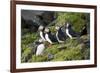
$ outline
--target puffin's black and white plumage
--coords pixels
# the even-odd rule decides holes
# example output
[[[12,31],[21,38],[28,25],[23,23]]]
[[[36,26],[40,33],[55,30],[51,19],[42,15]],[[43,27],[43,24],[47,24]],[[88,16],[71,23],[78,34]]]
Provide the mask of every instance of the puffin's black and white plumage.
[[[45,46],[42,39],[39,39],[39,41],[35,42],[35,49],[34,47],[35,51],[35,55],[37,55],[35,56],[42,55],[45,48]]]
[[[64,33],[64,28],[63,27],[59,27],[57,26],[56,28],[57,32],[56,33],[56,37],[59,43],[63,43],[66,39],[67,38],[66,33],[65,31]]]
[[[82,35],[86,35],[90,33],[90,31],[88,30],[90,30],[89,26],[85,24],[80,33],[81,37]]]
[[[73,37],[77,37],[79,34],[75,32],[72,28],[71,24],[67,22],[65,25],[66,29],[66,33],[68,37],[72,39]]]
[[[46,41],[45,37],[44,28],[45,30],[44,26],[40,25],[38,29],[39,30],[39,34],[42,40],[45,41]]]
[[[55,44],[53,43],[58,42],[56,36],[53,34],[51,32],[48,28],[45,28],[45,37],[46,41],[47,41],[51,44]]]

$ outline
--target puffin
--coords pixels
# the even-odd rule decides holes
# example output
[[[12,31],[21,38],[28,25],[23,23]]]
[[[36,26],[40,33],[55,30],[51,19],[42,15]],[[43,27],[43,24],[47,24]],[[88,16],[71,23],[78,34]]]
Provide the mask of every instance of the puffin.
[[[50,43],[51,44],[58,43],[56,36],[50,32],[52,31],[49,30],[49,28],[45,28],[45,37],[46,41]]]
[[[59,27],[60,26],[56,26],[56,31],[57,29],[56,36],[56,37],[59,43],[62,43],[67,39],[66,32],[64,32],[64,30],[63,26]]]
[[[66,35],[71,39],[73,39],[73,37],[78,37],[79,35],[79,34],[75,32],[72,28],[71,24],[67,22],[65,25],[66,31]]]
[[[36,41],[35,44],[35,49],[34,47],[35,51],[35,54],[36,56],[43,55],[43,52],[45,48],[45,46],[42,39],[39,39],[39,41]]]
[[[45,41],[46,41],[45,36],[44,29],[46,28],[44,26],[40,25],[38,29],[39,30],[39,34],[42,40]]]
[[[80,33],[81,33],[81,37],[83,35],[85,35],[89,34],[87,28],[89,29],[86,24],[85,24],[82,29]]]

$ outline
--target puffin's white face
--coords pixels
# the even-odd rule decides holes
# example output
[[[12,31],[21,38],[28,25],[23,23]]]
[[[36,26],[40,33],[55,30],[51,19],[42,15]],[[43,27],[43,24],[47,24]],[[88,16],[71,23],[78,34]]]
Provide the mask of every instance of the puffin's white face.
[[[61,27],[58,26],[56,26],[55,29],[57,30]]]
[[[49,32],[49,28],[45,28],[45,33]]]
[[[67,29],[69,27],[69,23],[67,23],[66,27],[67,25]]]
[[[39,26],[38,30],[40,31],[43,30],[44,27],[43,26]]]

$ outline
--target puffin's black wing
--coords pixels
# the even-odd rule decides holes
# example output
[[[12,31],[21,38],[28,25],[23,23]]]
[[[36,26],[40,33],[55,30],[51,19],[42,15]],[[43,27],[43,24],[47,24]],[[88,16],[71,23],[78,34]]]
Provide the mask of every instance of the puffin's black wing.
[[[44,31],[42,31],[43,33],[42,34],[45,39],[45,35]]]
[[[67,37],[66,38],[66,33],[64,33],[64,32],[61,27],[58,31],[58,38],[63,41],[65,41]]]
[[[56,36],[57,35],[55,35],[51,33],[48,34],[51,41],[54,42],[58,42]]]

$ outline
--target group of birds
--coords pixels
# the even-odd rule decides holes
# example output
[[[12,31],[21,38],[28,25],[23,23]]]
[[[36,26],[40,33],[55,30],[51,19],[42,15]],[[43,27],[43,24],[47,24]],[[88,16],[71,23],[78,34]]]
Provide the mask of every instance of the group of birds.
[[[68,37],[71,39],[73,39],[73,37],[78,37],[80,34],[76,32],[72,29],[72,25],[71,24],[67,22],[66,24],[65,22],[65,25],[60,27],[56,26],[55,29],[57,30],[56,33],[52,33],[48,27],[43,27],[45,26],[40,25],[38,29],[40,38],[36,43],[35,41],[35,46],[36,46],[35,50],[35,54],[36,56],[41,55],[42,55],[45,48],[45,44],[43,42],[47,41],[47,42],[51,44],[60,43],[64,43]]]

